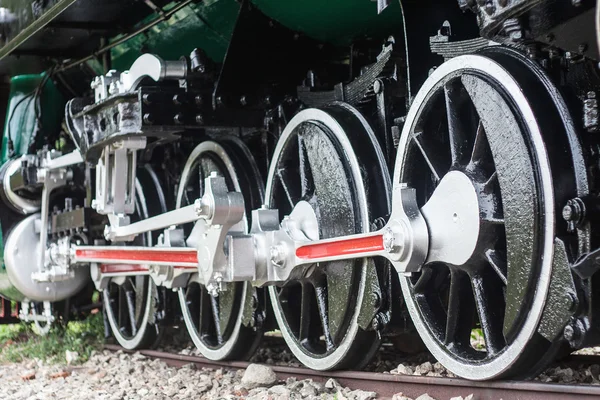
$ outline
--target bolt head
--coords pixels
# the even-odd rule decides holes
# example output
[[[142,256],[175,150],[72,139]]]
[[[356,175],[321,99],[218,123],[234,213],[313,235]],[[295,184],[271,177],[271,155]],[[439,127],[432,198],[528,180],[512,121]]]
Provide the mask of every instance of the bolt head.
[[[373,85],[374,91],[377,94],[381,93],[382,89],[382,85],[381,81],[377,80],[376,80]]]
[[[271,263],[275,266],[278,267],[282,267],[285,265],[286,257],[286,253],[285,249],[283,245],[279,244],[280,245],[275,245],[270,247],[269,251],[269,255]]]
[[[175,124],[179,124],[179,125],[184,123],[184,118],[183,114],[179,113],[174,116],[173,120]]]
[[[563,219],[568,222],[569,220],[570,222],[573,218],[574,214],[575,211],[571,205],[567,205],[563,208],[562,213]]]
[[[372,328],[375,330],[379,330],[379,320],[376,318],[375,317],[372,321]]]
[[[144,123],[145,123],[149,125],[153,124],[154,120],[153,116],[149,113],[145,113],[147,114],[144,114],[143,119]]]
[[[383,238],[383,245],[385,250],[389,253],[396,253],[400,251],[402,247],[402,237],[401,233],[396,232],[390,228],[388,228],[384,231]]]
[[[196,199],[194,203],[194,211],[195,211],[197,215],[202,215],[203,212],[201,199]]]
[[[563,333],[565,339],[569,341],[573,340],[575,335],[575,331],[572,325],[568,325],[566,326],[565,327]]]

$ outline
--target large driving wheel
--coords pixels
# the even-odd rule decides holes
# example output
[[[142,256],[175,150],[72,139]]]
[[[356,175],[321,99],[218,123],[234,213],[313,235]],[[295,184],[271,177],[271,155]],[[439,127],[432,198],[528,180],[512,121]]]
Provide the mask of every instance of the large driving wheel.
[[[156,346],[160,340],[161,335],[164,330],[157,316],[157,311],[160,303],[164,307],[164,289],[157,288],[150,276],[128,276],[126,277],[112,278],[103,292],[104,309],[112,334],[117,342],[123,347],[130,350]],[[135,211],[131,218],[132,223],[166,211],[164,196],[158,180],[153,170],[148,165],[146,169],[139,169],[135,187]],[[151,247],[154,243],[152,233],[148,232],[137,237],[130,245]]]
[[[390,180],[383,156],[370,127],[356,110],[346,105],[339,103],[323,109],[309,109],[302,111],[292,119],[280,137],[271,162],[266,189],[266,205],[279,210],[280,219],[289,214],[302,201],[306,209],[312,209],[318,222],[318,232],[304,232],[311,238],[327,238],[370,231],[370,223],[376,218],[386,214],[389,209]],[[295,356],[307,367],[319,370],[360,367],[367,362],[379,345],[379,333],[359,323],[361,312],[373,312],[372,308],[364,311],[367,269],[373,267],[373,260],[360,259],[309,266],[284,284],[269,288],[270,297],[275,316],[283,336]]]
[[[556,194],[553,187],[553,178],[570,173],[567,167],[569,157],[561,156],[566,164],[561,168],[556,161],[554,175],[549,161],[553,155],[544,142],[566,142],[569,128],[560,120],[566,109],[541,71],[515,52],[498,49],[479,55],[461,56],[448,61],[435,70],[418,93],[407,117],[399,147],[394,179],[416,189],[419,207],[425,206],[440,183],[451,179],[471,182],[467,186],[474,191],[479,212],[478,229],[465,230],[464,235],[475,235],[476,248],[466,262],[457,265],[446,262],[430,262],[410,277],[400,277],[405,301],[415,325],[427,347],[442,364],[459,376],[478,380],[527,374],[534,369],[553,344],[537,332],[549,290],[553,256],[553,245],[557,229],[555,196],[565,199],[587,185],[584,177],[571,175],[569,182]],[[472,343],[471,336],[483,335],[484,345]],[[452,223],[461,224],[462,213],[454,212]],[[547,140],[541,131],[549,131],[557,138]],[[577,144],[571,143],[570,150],[576,152]],[[468,194],[450,193],[467,198]],[[430,217],[435,215],[428,204]]]
[[[216,296],[208,291],[206,287],[198,282],[196,273],[190,279],[186,287],[177,292],[186,327],[195,345],[205,357],[215,360],[234,359],[247,359],[253,354],[262,337],[263,301],[260,297],[261,293],[246,282],[224,283],[223,288]],[[177,195],[177,208],[191,204],[204,194],[204,180],[214,172],[225,178],[229,190],[240,192],[244,195],[247,217],[252,209],[260,207],[262,200],[263,188],[258,171],[246,146],[240,141],[234,138],[220,138],[220,143],[206,141],[198,145],[192,152],[183,170]],[[186,238],[193,228],[191,223],[184,227]],[[249,220],[245,218],[246,229],[249,230]]]

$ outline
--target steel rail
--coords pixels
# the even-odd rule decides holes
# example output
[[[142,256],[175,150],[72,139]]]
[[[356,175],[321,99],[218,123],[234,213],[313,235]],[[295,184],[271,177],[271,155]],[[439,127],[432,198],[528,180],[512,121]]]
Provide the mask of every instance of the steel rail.
[[[595,386],[584,384],[572,385],[526,381],[488,381],[484,382],[472,381],[456,378],[446,378],[389,374],[354,371],[316,371],[304,368],[269,365],[277,375],[280,380],[292,377],[299,379],[310,379],[314,381],[323,383],[332,378],[342,385],[350,388],[377,392],[380,397],[389,398],[395,394],[401,392],[406,396],[414,398],[426,393],[439,400],[472,394],[477,400],[496,399],[561,400],[566,398],[589,399],[597,399],[600,395],[600,386]],[[221,368],[238,370],[246,368],[250,363],[238,361],[213,361],[202,357],[182,355],[151,350],[142,350],[138,352],[148,358],[159,359],[171,366],[178,367],[188,364],[193,364],[199,368],[207,368],[216,369]],[[106,344],[104,348],[111,351],[121,350],[125,352],[134,353],[125,350],[119,346]]]

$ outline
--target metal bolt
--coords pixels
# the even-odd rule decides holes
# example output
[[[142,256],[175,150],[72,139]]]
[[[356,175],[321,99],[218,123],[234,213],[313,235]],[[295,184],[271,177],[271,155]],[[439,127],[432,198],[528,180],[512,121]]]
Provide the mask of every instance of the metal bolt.
[[[383,86],[380,80],[375,80],[374,84],[373,85],[374,93],[377,94],[381,93],[382,89],[382,85]]]
[[[372,326],[374,330],[378,331],[380,327],[380,324],[378,319],[376,318],[375,317],[372,321]]]
[[[198,216],[203,215],[203,210],[202,203],[201,199],[197,199],[194,203],[194,210]]]
[[[572,325],[568,325],[566,326],[565,327],[563,333],[565,339],[569,341],[573,340],[575,336],[575,331]]]
[[[489,15],[491,15],[495,12],[495,8],[494,4],[490,1],[488,2],[487,2],[484,8],[485,12]]]
[[[179,94],[175,94],[172,99],[173,103],[176,105],[180,105],[184,104],[185,100],[183,96]]]
[[[395,232],[391,228],[387,228],[383,235],[383,245],[385,250],[389,253],[396,253],[401,249],[402,245],[398,242],[398,238]]]
[[[180,125],[184,123],[184,118],[183,114],[179,113],[174,116],[173,120],[175,124],[179,124]]]
[[[199,125],[203,125],[204,121],[204,119],[202,115],[201,114],[197,114],[195,118],[196,123]]]
[[[373,329],[378,331],[383,330],[388,323],[389,323],[389,319],[387,315],[383,313],[378,313],[374,318],[372,321],[372,325]]]
[[[147,93],[143,95],[142,99],[144,104],[148,105],[152,103],[151,95]]]
[[[239,101],[242,106],[246,106],[248,103],[247,98],[244,94],[243,96],[241,96]]]
[[[582,2],[582,0],[572,0],[572,5],[576,7],[580,6]]]
[[[152,125],[154,121],[154,119],[152,115],[148,113],[146,113],[145,115],[144,113],[143,119],[144,123],[149,124],[147,125]]]
[[[196,95],[194,99],[195,100],[195,104],[198,106],[202,106],[203,104],[203,99],[201,95]]]
[[[212,297],[218,297],[219,293],[218,288],[214,283],[209,283],[206,287],[207,290]]]
[[[574,215],[576,212],[576,211],[571,205],[567,205],[563,208],[562,215],[564,220],[568,222],[569,221],[573,220]]]
[[[269,253],[270,257],[270,260],[273,265],[280,268],[284,266],[285,265],[286,257],[286,251],[284,245],[280,244],[269,247],[271,248],[270,249]]]
[[[584,220],[586,216],[586,208],[584,202],[579,198],[575,198],[570,200],[569,200],[562,210],[562,214],[563,218],[568,224],[568,231],[572,232],[578,227],[579,227]]]
[[[507,36],[512,40],[517,41],[523,39],[523,31],[520,23],[518,19],[514,18],[511,18],[504,21],[503,26],[504,31]]]

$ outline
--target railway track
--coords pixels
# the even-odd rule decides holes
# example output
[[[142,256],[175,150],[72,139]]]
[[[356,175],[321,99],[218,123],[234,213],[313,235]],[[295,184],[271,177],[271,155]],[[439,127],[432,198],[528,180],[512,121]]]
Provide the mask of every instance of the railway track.
[[[406,396],[414,398],[426,393],[439,400],[471,394],[478,400],[497,399],[509,400],[514,399],[544,400],[563,399],[571,397],[579,399],[594,399],[600,397],[600,386],[585,385],[583,384],[571,385],[535,382],[531,381],[501,381],[479,382],[453,378],[445,378],[401,375],[354,371],[333,371],[325,373],[303,368],[270,365],[280,380],[292,377],[299,379],[311,379],[318,382],[324,383],[330,378],[334,378],[342,385],[351,388],[377,392],[381,398],[390,398],[395,394],[401,392]],[[188,364],[193,364],[199,368],[207,368],[216,369],[221,368],[237,370],[244,369],[251,363],[238,361],[213,361],[199,356],[189,356],[153,350],[140,350],[139,353],[147,357],[161,360],[170,366],[179,367]],[[117,345],[105,344],[104,349],[112,351],[119,351],[130,352]],[[583,361],[583,357],[574,357],[573,362]]]

